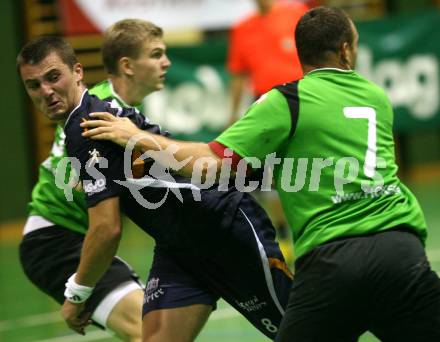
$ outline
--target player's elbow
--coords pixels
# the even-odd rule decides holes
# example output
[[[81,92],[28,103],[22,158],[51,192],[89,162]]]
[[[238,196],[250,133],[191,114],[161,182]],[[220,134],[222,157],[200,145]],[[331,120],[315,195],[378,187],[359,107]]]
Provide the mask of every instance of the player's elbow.
[[[122,228],[120,224],[109,223],[105,222],[102,222],[97,224],[93,226],[93,231],[100,235],[103,239],[108,241],[117,242],[121,239],[122,233]]]
[[[122,230],[120,225],[112,225],[112,228],[109,228],[108,231],[108,238],[114,241],[118,241],[121,239],[122,235]]]

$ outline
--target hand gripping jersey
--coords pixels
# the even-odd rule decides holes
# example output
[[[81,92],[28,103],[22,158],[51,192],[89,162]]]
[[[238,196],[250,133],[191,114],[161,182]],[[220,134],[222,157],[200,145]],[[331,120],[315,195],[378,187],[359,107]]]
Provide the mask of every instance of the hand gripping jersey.
[[[86,196],[87,206],[91,207],[103,200],[115,196],[119,196],[122,211],[140,227],[152,236],[161,247],[177,248],[197,245],[203,238],[214,238],[220,227],[227,229],[243,195],[231,187],[221,191],[216,188],[202,189],[190,183],[190,180],[170,172],[151,159],[147,159],[144,166],[145,176],[140,179],[134,179],[131,173],[132,153],[109,141],[99,141],[83,138],[80,123],[84,120],[90,120],[89,114],[93,112],[109,112],[115,115],[129,118],[140,128],[156,134],[169,135],[160,130],[159,126],[150,124],[136,109],[124,109],[116,107],[111,103],[103,101],[85,91],[80,104],[70,115],[65,125],[67,156],[76,158],[80,176]]]
[[[74,158],[75,173],[80,175],[85,193],[78,193],[83,204],[80,214],[86,216],[86,209],[112,196],[119,196],[121,209],[137,224],[156,239],[153,263],[146,289],[143,313],[153,310],[179,307],[202,303],[213,305],[220,296],[234,307],[265,335],[273,339],[282,318],[287,301],[292,277],[275,240],[275,231],[268,217],[250,196],[223,185],[220,192],[218,186],[202,189],[190,184],[189,180],[169,172],[151,159],[136,164],[136,171],[141,166],[141,179],[136,179],[129,174],[133,157],[132,153],[108,141],[101,142],[82,138],[80,122],[90,119],[89,112],[108,111],[116,115],[128,117],[141,128],[157,134],[169,135],[160,130],[158,126],[152,125],[135,109],[122,109],[125,105],[112,91],[110,83],[105,82],[92,89],[110,102],[101,101],[85,92],[80,103],[70,115],[65,126],[66,139],[61,150]],[[56,226],[43,230],[46,243],[42,246],[41,234],[35,237],[29,236],[21,246],[21,255],[24,260],[23,265],[29,276],[36,284],[62,303],[65,282],[52,281],[47,283],[48,273],[56,280],[67,277],[77,268],[83,238],[79,235]],[[35,268],[35,261],[53,254],[47,252],[53,247],[65,262],[64,272],[51,272],[54,258],[48,258],[43,267]],[[71,218],[74,208],[61,194],[58,202],[54,199],[51,205],[63,208],[59,213]],[[113,267],[108,274],[113,281],[124,279],[131,274]],[[113,284],[105,280],[103,288],[111,290]],[[57,241],[63,242],[66,249],[56,249]],[[52,183],[48,185],[54,187],[54,175],[51,174]],[[101,297],[95,295],[94,299],[97,304]],[[86,228],[86,223],[79,225]],[[108,293],[101,290],[101,295]]]
[[[404,226],[415,230],[424,242],[426,235],[426,223],[416,198],[398,179],[394,153],[394,145],[392,133],[393,119],[392,107],[383,90],[354,72],[336,69],[318,69],[306,75],[302,80],[277,87],[264,95],[251,106],[243,118],[219,136],[216,140],[244,158],[256,158],[263,163],[268,155],[275,152],[280,161],[275,165],[274,176],[283,207],[293,232],[296,256],[299,257],[314,247],[337,238],[373,233],[400,226]]]

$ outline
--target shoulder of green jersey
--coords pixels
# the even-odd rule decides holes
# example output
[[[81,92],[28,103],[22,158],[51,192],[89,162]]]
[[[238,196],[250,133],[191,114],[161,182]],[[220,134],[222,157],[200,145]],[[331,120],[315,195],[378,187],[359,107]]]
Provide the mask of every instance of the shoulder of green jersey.
[[[268,93],[265,93],[259,97],[255,102],[256,104],[260,104],[261,103],[267,99]]]

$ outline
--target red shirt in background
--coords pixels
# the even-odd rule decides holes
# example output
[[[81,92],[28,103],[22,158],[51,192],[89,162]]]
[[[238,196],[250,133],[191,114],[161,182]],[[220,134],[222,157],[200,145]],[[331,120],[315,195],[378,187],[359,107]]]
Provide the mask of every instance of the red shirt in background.
[[[245,19],[234,26],[231,32],[227,66],[231,74],[249,74],[251,81],[254,95],[258,96],[266,92],[276,85],[302,78],[302,71],[296,49],[294,33],[296,25],[300,18],[309,8],[303,3],[285,1],[274,4],[270,12],[264,15],[256,13]]]

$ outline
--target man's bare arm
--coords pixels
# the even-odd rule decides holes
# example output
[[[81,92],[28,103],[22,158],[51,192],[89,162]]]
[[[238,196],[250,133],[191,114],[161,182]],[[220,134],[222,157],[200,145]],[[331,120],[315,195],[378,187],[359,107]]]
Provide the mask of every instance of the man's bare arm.
[[[102,201],[93,207],[89,208],[88,212],[89,216],[89,228],[83,244],[80,263],[76,275],[76,283],[87,286],[94,286],[107,270],[111,263],[113,258],[116,254],[122,233],[120,216],[119,197],[112,197]]]
[[[201,158],[208,158],[217,164],[217,177],[221,168],[221,158],[216,155],[206,143],[196,142],[179,141],[144,131],[140,129],[127,118],[119,118],[107,113],[93,113],[89,115],[97,120],[90,120],[81,124],[81,126],[87,129],[82,136],[97,140],[110,140],[124,147],[125,147],[130,140],[136,141],[135,147],[150,156],[163,165],[174,169],[173,161],[185,162],[184,166],[177,171],[184,176],[191,177],[194,171],[198,172],[202,175],[206,175],[207,169],[207,163],[201,163]],[[159,151],[165,151],[168,153],[153,153]]]
[[[236,122],[239,118],[239,112],[240,106],[243,96],[244,89],[246,85],[247,80],[247,76],[243,74],[232,74],[230,82],[229,89],[231,101],[231,112],[230,117],[228,121],[229,122],[228,126],[229,126]]]
[[[114,197],[102,201],[95,206],[89,209],[89,228],[84,241],[81,256],[80,263],[73,281],[79,285],[92,288],[104,274],[110,265],[118,247],[121,235],[121,224],[119,206],[119,197]],[[85,327],[90,323],[89,316],[82,315],[82,311],[84,307],[84,302],[80,303],[73,303],[66,299],[60,313],[70,328],[82,335],[85,335]]]

